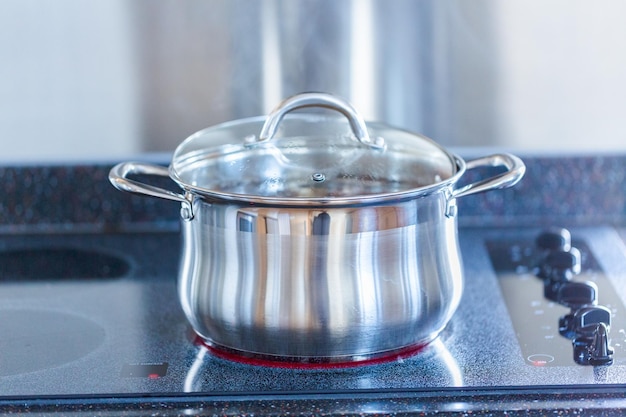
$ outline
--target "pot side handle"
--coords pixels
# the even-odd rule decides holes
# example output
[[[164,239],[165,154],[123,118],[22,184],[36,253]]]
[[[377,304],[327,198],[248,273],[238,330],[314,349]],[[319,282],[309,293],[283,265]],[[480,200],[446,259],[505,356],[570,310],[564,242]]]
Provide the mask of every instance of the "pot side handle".
[[[480,167],[493,167],[502,166],[506,168],[506,171],[495,176],[466,185],[453,191],[452,197],[457,198],[494,189],[508,188],[516,184],[521,180],[525,173],[526,167],[521,159],[513,155],[507,153],[497,154],[476,159],[466,162],[466,170],[474,169]]]
[[[176,201],[182,204],[181,213],[181,217],[185,220],[191,220],[193,215],[191,202],[183,195],[155,186],[143,183],[133,179],[129,179],[128,176],[133,175],[152,175],[156,176],[169,177],[169,173],[168,168],[162,166],[139,162],[125,162],[116,165],[109,171],[109,180],[113,186],[119,190],[129,192],[135,194],[140,194],[170,200]]]

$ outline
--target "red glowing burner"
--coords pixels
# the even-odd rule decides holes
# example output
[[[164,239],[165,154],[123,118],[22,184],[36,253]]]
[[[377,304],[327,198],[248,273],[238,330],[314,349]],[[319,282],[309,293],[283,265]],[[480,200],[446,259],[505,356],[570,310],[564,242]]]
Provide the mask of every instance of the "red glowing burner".
[[[257,366],[282,368],[297,369],[337,369],[379,364],[391,362],[407,358],[420,352],[427,344],[423,344],[413,345],[371,356],[359,358],[333,358],[323,357],[317,358],[289,357],[257,354],[228,348],[215,345],[196,335],[194,342],[208,349],[210,353],[217,357],[228,360],[240,363]]]

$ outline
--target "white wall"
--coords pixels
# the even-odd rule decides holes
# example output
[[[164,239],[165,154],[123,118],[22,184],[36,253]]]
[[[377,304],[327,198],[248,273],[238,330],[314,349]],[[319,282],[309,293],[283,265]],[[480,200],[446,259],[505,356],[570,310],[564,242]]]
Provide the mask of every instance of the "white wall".
[[[137,109],[138,95],[134,60],[132,54],[132,38],[125,0],[3,0],[0,4],[0,144],[0,160],[57,160],[80,159],[86,156],[100,158],[138,152],[137,137],[138,124]]]
[[[550,151],[626,149],[626,0],[348,0],[285,0],[1,0],[0,9],[0,160],[52,160],[116,158],[147,151],[170,151],[191,132],[221,121],[264,113],[275,99],[302,90],[328,91],[344,95],[368,116],[428,135],[447,146],[497,146]],[[262,60],[272,55],[272,62]]]
[[[626,1],[616,0],[527,0],[523,1],[494,1],[498,40],[498,58],[493,64],[498,75],[497,94],[498,111],[494,116],[499,120],[498,133],[498,144],[537,149],[567,150],[571,148],[595,150],[626,149]]]

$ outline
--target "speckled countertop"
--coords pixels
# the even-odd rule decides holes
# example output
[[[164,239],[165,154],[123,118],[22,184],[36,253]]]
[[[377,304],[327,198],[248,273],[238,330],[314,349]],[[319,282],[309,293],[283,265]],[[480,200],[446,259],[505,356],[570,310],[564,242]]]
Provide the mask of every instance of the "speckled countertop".
[[[137,229],[142,227],[171,229],[177,227],[179,207],[174,203],[122,193],[113,188],[108,181],[108,172],[113,164],[97,164],[87,165],[73,164],[67,165],[0,166],[0,178],[3,194],[0,204],[0,232],[13,233],[27,230],[54,231],[81,228],[98,232],[112,230]],[[544,157],[522,156],[528,170],[521,182],[513,188],[501,191],[484,193],[460,199],[459,226],[497,226],[551,224],[556,220],[578,225],[607,224],[622,224],[626,218],[626,155],[606,155],[561,157],[555,156]],[[167,179],[152,177],[147,181],[175,190],[177,186]],[[461,181],[471,181],[477,174],[469,170]],[[170,161],[161,157],[150,161],[166,165]]]
[[[550,386],[522,389],[518,387],[444,388],[409,390],[379,390],[374,397],[369,390],[342,392],[305,392],[295,395],[291,392],[253,393],[245,396],[225,393],[218,395],[161,393],[157,395],[90,395],[34,398],[0,397],[0,413],[17,413],[99,415],[418,415],[611,415],[626,409],[626,387],[620,383],[611,385],[566,387]],[[59,234],[137,233],[151,231],[177,232],[179,225],[179,208],[176,203],[122,193],[114,189],[107,179],[112,163],[89,164],[0,166],[0,182],[3,194],[0,200],[0,236]],[[626,155],[542,156],[521,155],[527,166],[526,177],[514,188],[466,197],[459,200],[459,225],[461,229],[542,227],[556,224],[568,227],[614,227],[621,231],[626,223]],[[159,179],[160,186],[177,189],[170,181]],[[478,172],[469,172],[464,181],[471,181]],[[155,161],[167,166],[168,159],[158,157]]]

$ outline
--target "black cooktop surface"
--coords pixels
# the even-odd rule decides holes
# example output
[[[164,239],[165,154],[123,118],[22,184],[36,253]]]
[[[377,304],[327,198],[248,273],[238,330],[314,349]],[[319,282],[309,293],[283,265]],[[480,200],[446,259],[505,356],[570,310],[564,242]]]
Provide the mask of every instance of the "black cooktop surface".
[[[180,246],[178,232],[103,234],[9,235],[0,237],[0,402],[37,399],[140,398],[165,396],[246,397],[269,395],[296,396],[309,395],[324,398],[387,396],[396,393],[461,392],[465,390],[531,390],[537,392],[566,387],[571,390],[587,387],[621,387],[626,380],[626,342],[624,302],[626,291],[626,249],[617,231],[609,227],[572,229],[572,246],[580,251],[580,268],[568,281],[594,282],[598,297],[593,304],[610,310],[609,340],[610,362],[590,364],[576,360],[574,336],[564,336],[559,327],[563,318],[576,310],[545,297],[545,279],[538,277],[542,254],[535,242],[542,229],[460,229],[460,243],[464,261],[465,287],[461,305],[441,337],[416,354],[384,363],[327,369],[257,366],[217,357],[200,344],[185,319],[178,302],[176,285]]]

